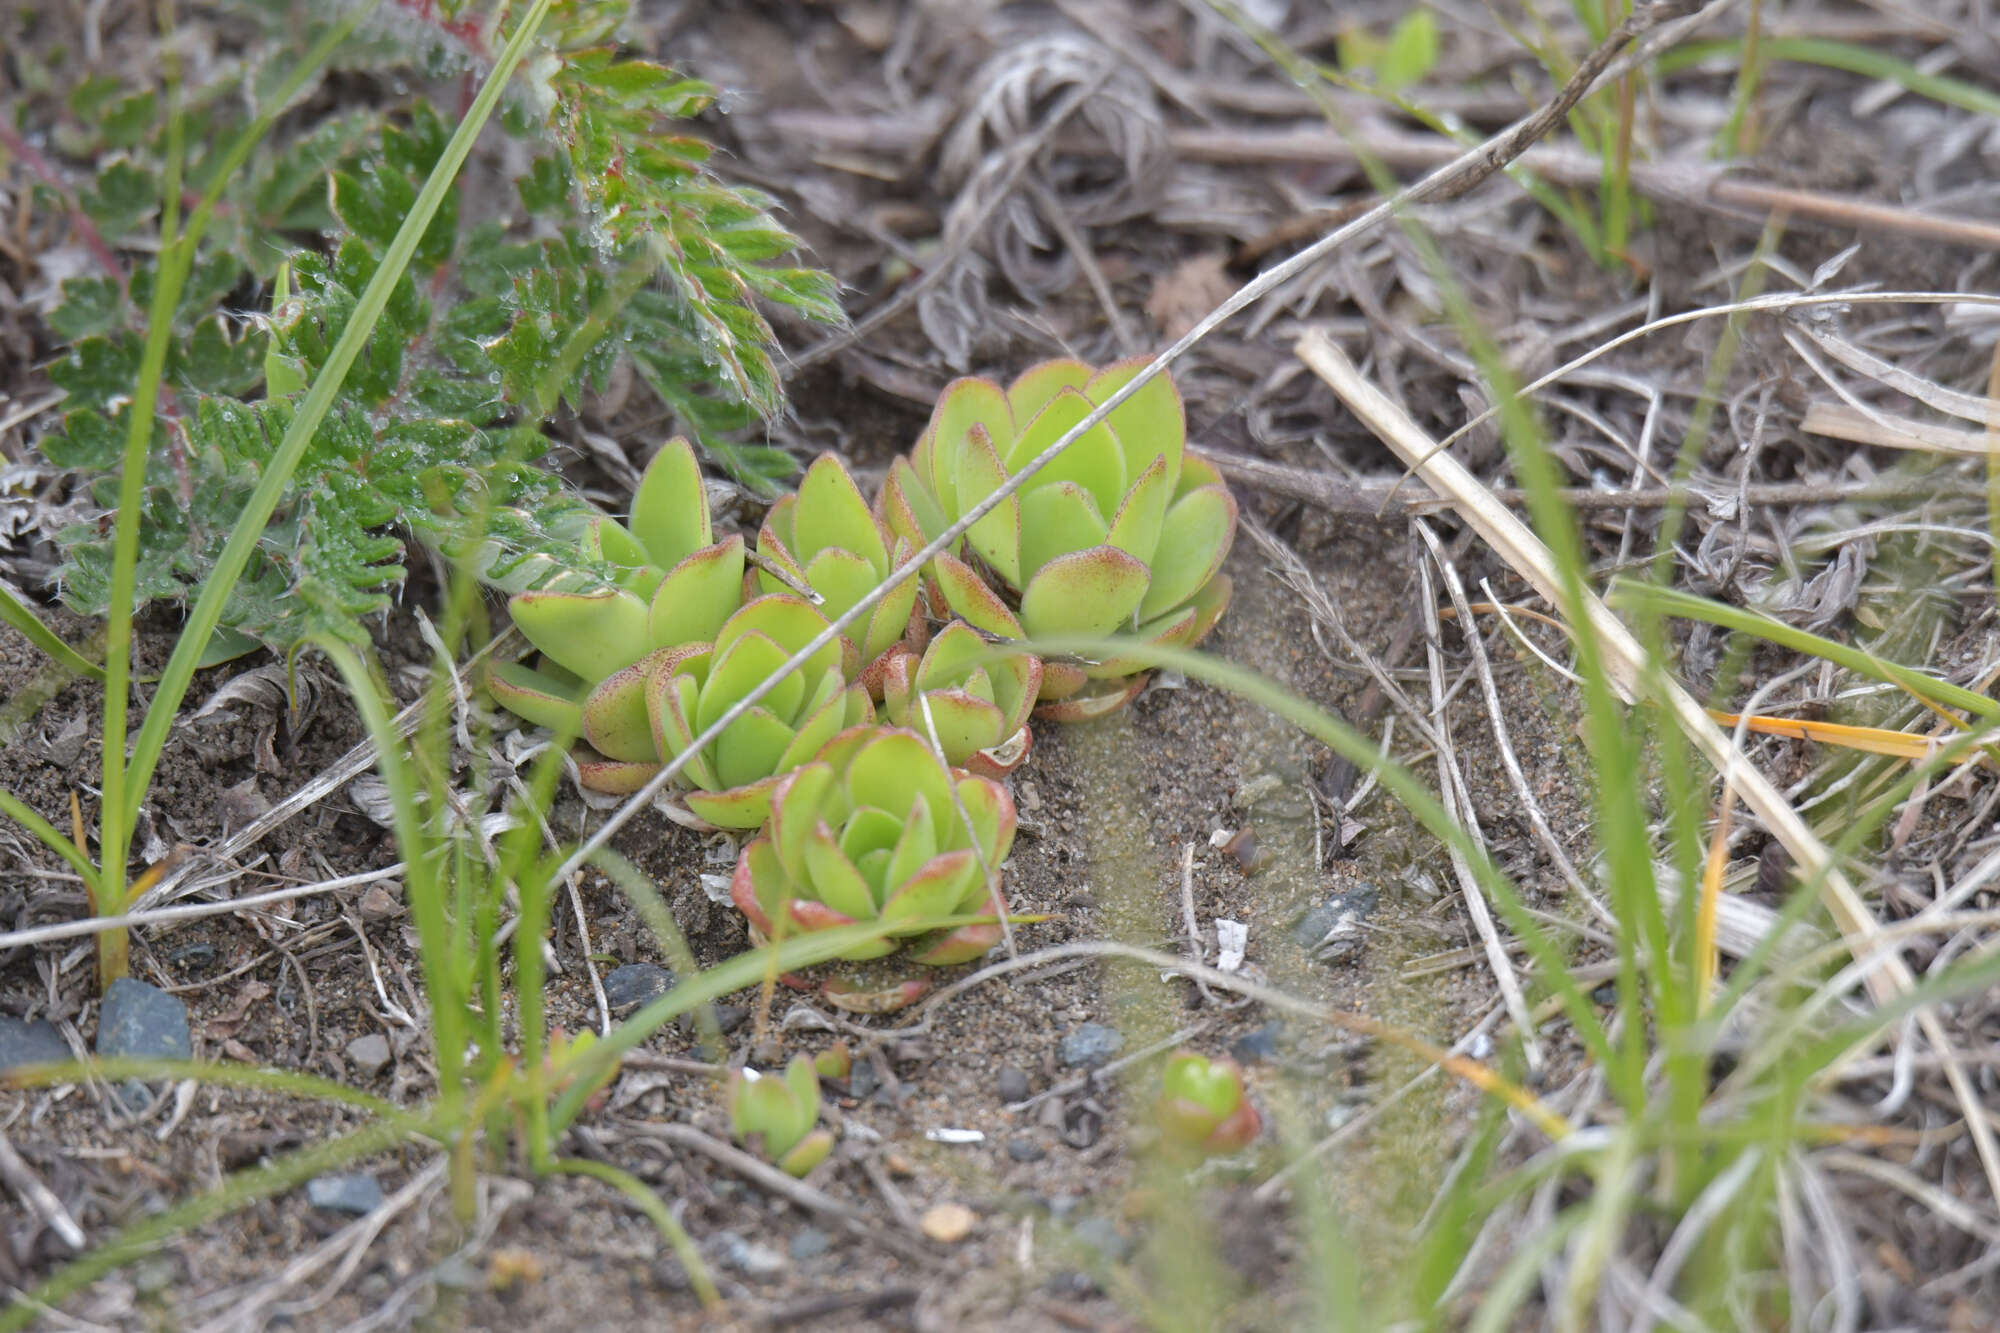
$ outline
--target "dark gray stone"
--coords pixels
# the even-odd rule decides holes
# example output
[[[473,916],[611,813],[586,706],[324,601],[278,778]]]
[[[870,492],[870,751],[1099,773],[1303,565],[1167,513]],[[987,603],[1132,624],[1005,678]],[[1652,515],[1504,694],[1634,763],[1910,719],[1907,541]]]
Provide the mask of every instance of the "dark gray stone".
[[[827,1252],[831,1246],[831,1238],[824,1232],[808,1225],[795,1233],[788,1247],[793,1261],[804,1262]]]
[[[1040,1160],[1046,1156],[1046,1151],[1035,1139],[1025,1136],[1018,1136],[1009,1140],[1006,1145],[1007,1155],[1016,1162],[1029,1163]]]
[[[1230,1047],[1230,1053],[1239,1063],[1248,1064],[1272,1061],[1276,1057],[1278,1042],[1283,1030],[1282,1020],[1274,1019],[1257,1029],[1237,1039]]]
[[[614,1015],[620,1016],[666,993],[675,983],[674,973],[654,963],[633,963],[620,966],[605,977],[603,982],[607,1002]]]
[[[1372,884],[1358,883],[1351,888],[1332,895],[1306,912],[1292,928],[1292,939],[1316,961],[1331,963],[1345,961],[1360,952],[1365,938],[1363,924],[1374,914],[1380,895]]]
[[[45,1020],[25,1021],[14,1017],[0,1016],[0,1072],[22,1065],[70,1061],[72,1053],[54,1026]]]
[[[1110,1061],[1125,1044],[1122,1035],[1109,1026],[1093,1022],[1086,1022],[1064,1037],[1060,1045],[1059,1057],[1063,1066],[1096,1069]]]
[[[387,1038],[379,1032],[358,1037],[345,1046],[346,1058],[358,1072],[370,1075],[377,1074],[390,1063],[393,1054]]]
[[[1002,1069],[998,1076],[998,1092],[1001,1100],[1006,1103],[1017,1103],[1026,1099],[1030,1094],[1030,1081],[1026,1072],[1016,1067],[1009,1066]]]
[[[722,1033],[730,1033],[738,1027],[749,1017],[750,1011],[748,1007],[734,1004],[718,1004],[713,1007],[713,1013],[717,1027]]]
[[[105,1057],[192,1059],[192,1044],[186,1003],[147,983],[126,976],[113,981],[102,1001],[96,1044],[97,1055]]]
[[[365,1173],[340,1173],[316,1177],[306,1183],[307,1201],[316,1207],[364,1216],[383,1204],[385,1195],[374,1177]]]
[[[852,1062],[849,1073],[848,1084],[849,1095],[858,1100],[864,1100],[878,1088],[879,1080],[871,1059],[863,1058]]]

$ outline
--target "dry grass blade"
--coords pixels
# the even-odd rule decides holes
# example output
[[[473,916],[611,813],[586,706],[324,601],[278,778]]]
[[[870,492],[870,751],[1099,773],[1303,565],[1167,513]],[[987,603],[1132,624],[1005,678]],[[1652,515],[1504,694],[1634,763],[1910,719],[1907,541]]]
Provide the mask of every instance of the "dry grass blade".
[[[1793,858],[1803,878],[1819,886],[1820,896],[1858,964],[1865,965],[1865,984],[1878,1002],[1890,1001],[1914,987],[1915,977],[1899,953],[1882,946],[1879,923],[1829,850],[1772,783],[1735,748],[1691,695],[1670,679],[1661,680],[1662,703],[1680,729]],[[1295,352],[1383,442],[1438,494],[1446,498],[1503,559],[1555,606],[1565,599],[1552,553],[1529,528],[1490,495],[1484,485],[1428,436],[1407,413],[1365,379],[1341,350],[1321,332],[1307,332]],[[1925,1035],[1945,1062],[1947,1078],[1965,1116],[1995,1199],[2000,1201],[2000,1150],[1978,1094],[1952,1054],[1954,1048],[1933,1009],[1917,1011]],[[1648,666],[1642,646],[1601,600],[1586,591],[1584,612],[1614,684],[1628,701],[1637,699]]]

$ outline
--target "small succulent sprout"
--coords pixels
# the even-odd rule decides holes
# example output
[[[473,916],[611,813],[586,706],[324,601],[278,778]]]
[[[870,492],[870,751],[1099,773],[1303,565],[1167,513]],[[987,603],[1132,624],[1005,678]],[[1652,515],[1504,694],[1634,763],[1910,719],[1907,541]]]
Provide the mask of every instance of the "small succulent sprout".
[[[1212,1059],[1185,1049],[1171,1056],[1164,1067],[1157,1117],[1164,1139],[1175,1148],[1204,1155],[1235,1152],[1257,1139],[1262,1120],[1246,1093],[1241,1068],[1226,1058]]]
[[[912,923],[839,955],[855,961],[894,953],[910,934],[924,934],[904,956],[920,964],[943,966],[975,959],[1002,938],[998,921],[930,931],[921,921],[990,909],[988,872],[997,873],[1012,844],[1016,818],[1012,800],[998,782],[947,770],[924,739],[909,730],[863,726],[845,731],[828,743],[815,760],[781,779],[772,795],[769,828],[741,851],[732,883],[732,898],[760,938],[875,921]]]
[[[820,1109],[819,1076],[810,1057],[802,1053],[794,1055],[781,1075],[760,1075],[750,1069],[740,1069],[731,1074],[726,1097],[732,1131],[737,1140],[794,1177],[803,1177],[828,1157],[834,1143],[831,1132],[816,1126]]]
[[[623,789],[632,791],[667,760],[681,756],[701,734],[828,626],[828,619],[799,598],[776,594],[755,598],[722,623],[711,642],[659,649],[608,678],[593,691],[583,707],[584,736],[608,762],[626,766]],[[873,720],[873,706],[865,690],[850,681],[852,646],[834,640],[782,677],[774,688],[682,767],[688,809],[718,827],[749,830],[764,824],[778,779],[807,761],[842,730]]]
[[[774,593],[809,589],[829,620],[844,614],[896,568],[908,563],[917,548],[908,537],[890,537],[840,460],[830,453],[821,455],[807,470],[796,493],[784,496],[771,507],[758,537],[757,550],[764,566],[756,576],[763,592]],[[850,630],[865,670],[909,634],[919,588],[914,576],[895,587]]]
[[[1040,660],[1026,653],[988,660],[989,644],[965,622],[954,620],[932,639],[920,657],[906,646],[892,649],[882,668],[884,709],[891,723],[936,740],[949,764],[993,777],[1002,776],[1024,761],[1032,742],[1027,723],[1041,687],[1043,669]]]
[[[741,605],[746,546],[738,535],[715,541],[701,472],[689,442],[678,437],[664,444],[649,464],[634,497],[629,528],[603,515],[590,519],[579,541],[586,556],[613,571],[611,582],[588,587],[556,586],[518,593],[508,602],[512,621],[541,653],[541,665],[507,664],[494,667],[487,680],[496,701],[529,721],[575,735],[585,730],[585,699],[598,684],[655,650],[708,640]]]
[[[1192,645],[1209,631],[1228,603],[1231,581],[1219,572],[1235,534],[1238,508],[1212,464],[1186,452],[1184,405],[1170,380],[1162,374],[1147,383],[967,531],[965,549],[940,555],[929,572],[949,609],[981,630],[1008,637],[1127,632],[1148,643]],[[1054,360],[1030,368],[1004,390],[989,380],[962,378],[947,387],[910,457],[893,464],[879,507],[892,534],[925,543],[994,492],[1130,380],[1146,362],[1140,357],[1095,370],[1078,360]],[[1045,662],[1040,694],[1046,715],[1070,719],[1101,715],[1124,705],[1144,683],[1143,664],[1129,656],[1089,663]]]
[[[853,1062],[850,1049],[844,1039],[837,1039],[832,1046],[813,1057],[814,1068],[820,1078],[837,1082],[846,1080],[851,1075]]]

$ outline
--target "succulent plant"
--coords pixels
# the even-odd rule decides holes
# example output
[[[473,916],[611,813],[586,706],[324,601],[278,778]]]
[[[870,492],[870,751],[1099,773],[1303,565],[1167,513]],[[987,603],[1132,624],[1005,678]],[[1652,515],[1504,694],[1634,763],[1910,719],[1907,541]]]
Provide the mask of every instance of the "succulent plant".
[[[1203,1154],[1236,1152],[1255,1140],[1261,1128],[1261,1118],[1246,1093],[1240,1067],[1226,1058],[1211,1059],[1185,1049],[1170,1057],[1163,1070],[1161,1094],[1155,1112],[1165,1140],[1180,1150]]]
[[[575,735],[584,729],[584,701],[601,682],[656,649],[709,640],[742,604],[745,546],[737,535],[716,543],[700,470],[689,442],[677,437],[661,447],[647,467],[634,497],[629,528],[604,515],[592,518],[580,538],[585,555],[615,571],[611,581],[584,588],[568,585],[518,593],[508,602],[512,621],[541,653],[540,665],[504,664],[491,669],[487,681],[495,700],[527,720]]]
[[[774,594],[756,598],[740,608],[716,630],[712,641],[658,649],[605,678],[588,696],[582,710],[583,735],[603,758],[585,778],[603,790],[635,791],[668,760],[682,755],[701,733],[830,624],[819,611],[796,597]],[[836,639],[823,647],[683,766],[687,805],[696,815],[720,827],[749,830],[764,824],[778,779],[810,759],[842,730],[872,720],[873,708],[866,691],[849,679],[854,648]]]
[[[914,922],[978,910],[989,903],[988,870],[996,872],[1013,844],[1015,808],[1004,788],[991,780],[946,770],[925,740],[909,730],[864,726],[846,730],[829,742],[814,760],[779,780],[771,796],[769,828],[741,851],[732,884],[732,897],[760,938],[878,920]],[[932,932],[904,955],[916,963],[941,966],[967,961],[990,949],[1002,936],[997,922]],[[907,934],[922,933],[915,925],[839,955],[856,961],[896,952]]]
[[[802,1053],[793,1056],[781,1076],[761,1075],[745,1068],[733,1072],[728,1083],[727,1104],[733,1134],[737,1139],[794,1177],[803,1177],[827,1157],[834,1143],[830,1131],[816,1127],[820,1106],[819,1076],[810,1057]]]
[[[1234,536],[1238,508],[1213,466],[1185,451],[1185,416],[1178,392],[1164,374],[1146,384],[966,532],[968,552],[946,552],[930,568],[937,590],[953,612],[982,630],[1009,637],[1130,632],[1150,643],[1191,644],[1207,634],[1227,604],[1231,582],[1218,572]],[[1004,390],[988,379],[964,378],[949,384],[911,455],[894,463],[879,505],[890,532],[915,542],[932,540],[1133,378],[1146,361],[1134,358],[1096,370],[1076,360],[1051,360],[1028,369]],[[1095,716],[1121,707],[1144,684],[1143,665],[1128,657],[1092,663],[1046,662],[1040,692],[1045,715],[1067,718]],[[977,556],[992,584],[964,557]]]
[[[764,566],[756,576],[763,591],[773,593],[810,589],[828,619],[840,617],[895,568],[908,562],[916,549],[909,537],[889,537],[842,463],[831,453],[821,455],[807,470],[796,493],[784,496],[771,507],[758,537],[757,550]],[[868,667],[908,635],[920,586],[912,577],[890,591],[854,628],[851,637],[859,652],[866,684]]]
[[[1027,754],[1032,740],[1027,724],[1041,686],[1043,668],[1039,659],[1026,654],[985,661],[989,645],[964,621],[952,621],[931,640],[920,657],[904,645],[893,648],[884,660],[882,675],[884,708],[890,722],[936,739],[947,762],[995,778],[1017,767]]]

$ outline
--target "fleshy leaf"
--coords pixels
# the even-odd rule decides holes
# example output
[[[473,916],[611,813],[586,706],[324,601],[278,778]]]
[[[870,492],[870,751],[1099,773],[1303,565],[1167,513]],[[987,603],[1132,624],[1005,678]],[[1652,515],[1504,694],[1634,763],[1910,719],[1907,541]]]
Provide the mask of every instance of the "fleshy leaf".
[[[527,721],[561,734],[579,735],[582,729],[582,711],[572,687],[557,677],[518,663],[503,663],[493,666],[487,679],[488,688],[496,702]]]
[[[1091,379],[1093,371],[1086,363],[1072,359],[1054,359],[1039,363],[1022,372],[1010,385],[1006,394],[1015,422],[1026,422],[1039,412],[1064,388],[1081,390]]]
[[[1022,565],[1030,581],[1045,565],[1061,556],[1105,545],[1109,531],[1094,497],[1076,483],[1064,480],[1032,490],[1022,501],[1023,536]]]
[[[1022,622],[1032,637],[1068,634],[1106,634],[1126,623],[1146,595],[1149,576],[1147,566],[1115,547],[1101,546],[1063,556],[1044,565],[1032,578],[1022,600]]]
[[[1081,434],[1027,484],[1032,488],[1044,487],[1061,480],[1072,480],[1094,495],[1101,515],[1115,513],[1126,488],[1127,474],[1123,448],[1105,424],[1100,423]],[[1063,389],[1031,420],[1022,426],[1010,449],[1002,457],[1009,474],[1020,473],[1027,464],[1088,417],[1094,409],[1092,403],[1075,389]],[[1024,512],[1024,525],[1030,522]]]
[[[1148,462],[1126,494],[1110,526],[1106,541],[1150,565],[1157,553],[1171,490],[1165,459],[1155,458]]]
[[[933,563],[934,576],[952,612],[973,627],[1001,637],[1020,638],[1024,633],[1021,623],[992,589],[965,562],[947,554],[941,554]]]
[[[833,548],[850,552],[864,560],[878,575],[888,568],[888,551],[879,526],[851,476],[835,455],[823,453],[808,469],[799,487],[797,504],[793,514],[795,543],[793,549],[808,561],[818,552]]]
[[[1179,499],[1167,512],[1153,566],[1153,583],[1139,609],[1142,619],[1149,619],[1193,597],[1219,570],[1233,539],[1237,518],[1237,505],[1228,490],[1218,487],[1202,487]]]
[[[963,377],[948,384],[939,399],[927,430],[931,436],[929,484],[932,493],[944,506],[952,506],[959,491],[956,482],[967,434],[975,424],[983,425],[989,437],[1003,454],[1014,435],[1015,418],[1002,391],[989,380]],[[963,509],[951,508],[950,515],[955,518]]]
[[[634,497],[631,519],[633,533],[659,568],[670,569],[699,549],[713,542],[709,511],[701,473],[692,448],[685,438],[677,436],[665,443],[648,464]]]
[[[590,593],[528,591],[517,594],[509,601],[510,617],[528,640],[554,662],[587,680],[596,680],[637,660],[648,650],[646,603],[623,590],[608,589]]]
[[[972,546],[1012,587],[1021,587],[1023,518],[1021,495],[1017,490],[971,526],[966,535]],[[1008,479],[993,442],[982,425],[975,425],[967,436],[957,471],[957,513],[963,515],[1001,487]]]
[[[1129,475],[1136,475],[1155,457],[1166,460],[1168,494],[1174,494],[1180,478],[1186,435],[1185,407],[1168,373],[1160,373],[1140,388],[1133,396],[1113,409],[1107,420],[1124,449]],[[1136,357],[1106,365],[1093,376],[1083,391],[1092,402],[1101,404],[1146,366],[1150,358]]]
[[[651,728],[646,697],[649,659],[642,660],[607,677],[589,693],[582,706],[583,735],[592,747],[609,759],[630,762],[659,762]]]
[[[698,550],[681,561],[664,577],[654,593],[648,613],[648,640],[653,647],[665,648],[712,639],[741,603],[745,550],[741,536],[733,534],[721,542]]]

